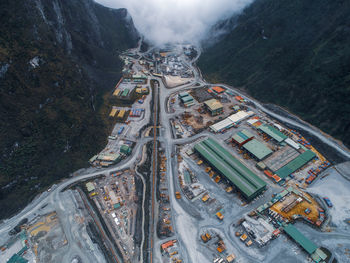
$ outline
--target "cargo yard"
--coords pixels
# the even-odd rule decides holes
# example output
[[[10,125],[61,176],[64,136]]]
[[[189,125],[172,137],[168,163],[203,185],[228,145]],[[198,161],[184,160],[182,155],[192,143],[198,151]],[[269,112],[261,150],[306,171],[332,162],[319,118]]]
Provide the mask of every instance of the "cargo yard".
[[[312,262],[321,263],[350,262],[350,211],[348,207],[350,182],[349,163],[335,164],[328,160],[327,153],[318,150],[318,144],[311,145],[314,128],[310,126],[271,112],[256,100],[225,84],[211,84],[204,81],[198,69],[194,64],[200,55],[200,50],[191,45],[167,45],[161,48],[152,48],[143,54],[139,47],[122,53],[120,57],[124,62],[123,77],[115,82],[107,98],[109,110],[105,113],[112,125],[105,148],[89,159],[90,167],[76,172],[35,199],[32,204],[17,216],[0,225],[0,262],[140,262],[188,263],[203,262],[224,263],[239,262]],[[330,147],[347,157],[348,151],[320,132],[316,136]]]

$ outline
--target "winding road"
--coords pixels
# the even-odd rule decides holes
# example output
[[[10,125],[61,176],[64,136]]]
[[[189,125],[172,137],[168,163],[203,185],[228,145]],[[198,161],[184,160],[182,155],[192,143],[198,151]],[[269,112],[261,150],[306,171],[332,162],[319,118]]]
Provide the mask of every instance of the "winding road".
[[[109,176],[111,172],[134,166],[142,160],[142,150],[145,144],[153,140],[154,142],[159,141],[164,145],[165,153],[167,160],[167,170],[169,195],[172,206],[172,218],[176,218],[179,214],[183,213],[182,209],[175,198],[175,187],[173,183],[175,179],[173,171],[172,160],[175,153],[175,146],[181,144],[186,144],[211,135],[208,131],[197,134],[189,138],[177,139],[173,139],[169,119],[169,118],[179,113],[169,113],[167,107],[167,101],[171,94],[185,90],[189,88],[200,88],[206,85],[212,85],[203,79],[199,70],[195,65],[197,60],[201,54],[198,48],[198,55],[190,62],[185,62],[188,67],[192,68],[194,75],[193,82],[174,88],[167,88],[164,84],[161,78],[151,77],[158,80],[159,84],[155,95],[156,101],[159,96],[159,104],[155,103],[155,114],[157,110],[157,104],[160,108],[160,113],[159,120],[161,128],[159,134],[156,134],[156,130],[154,126],[154,137],[141,137],[137,142],[130,157],[117,165],[106,169],[102,169],[68,178],[53,186],[51,190],[43,193],[35,199],[25,208],[15,216],[2,222],[0,226],[0,234],[7,232],[17,225],[21,219],[35,216],[36,214],[40,214],[40,209],[49,203],[54,206],[58,212],[60,219],[64,220],[65,214],[61,211],[65,210],[64,205],[61,201],[62,193],[67,188],[76,183],[100,176]],[[263,112],[282,122],[290,124],[313,135],[348,159],[350,160],[350,151],[341,145],[334,139],[325,135],[319,130],[302,120],[298,121],[280,115],[268,109],[256,100],[242,93],[239,90],[225,84],[214,84],[228,88],[252,103]],[[180,253],[185,262],[190,262],[191,258],[181,237],[176,232],[177,225],[174,221],[174,228],[175,236],[164,240],[158,240],[154,230],[158,220],[152,216],[151,229],[151,236],[153,237],[151,241],[150,262],[160,262],[154,259],[161,257],[159,249],[159,245],[163,242],[175,238],[179,240],[180,248]],[[74,238],[70,233],[70,229],[64,228],[64,230],[67,235],[70,246],[76,252],[83,258],[84,262],[89,262],[83,251],[76,244]],[[155,187],[156,159],[153,164],[152,203],[151,211],[152,215],[156,215],[154,209],[157,209],[155,203]],[[142,175],[138,174],[141,178],[144,185],[145,185],[145,180]],[[142,209],[144,217],[145,213],[144,200]],[[140,255],[141,262],[143,262],[143,255]],[[143,233],[142,245],[145,242]],[[145,187],[144,188],[143,199],[145,198]],[[139,48],[135,51],[140,55]],[[144,227],[144,218],[142,222],[142,227]],[[197,83],[201,86],[192,86]],[[183,55],[183,61],[186,61]]]

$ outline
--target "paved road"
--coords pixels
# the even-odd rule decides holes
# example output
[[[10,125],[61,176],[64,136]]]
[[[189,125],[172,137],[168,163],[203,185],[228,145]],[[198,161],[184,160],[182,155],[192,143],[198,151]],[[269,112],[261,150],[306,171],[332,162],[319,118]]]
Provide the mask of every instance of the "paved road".
[[[61,195],[63,190],[72,184],[102,175],[108,176],[110,172],[130,167],[141,160],[141,151],[143,146],[148,142],[156,139],[163,143],[167,160],[167,171],[169,188],[169,195],[172,208],[172,218],[175,219],[178,215],[183,214],[183,210],[175,198],[175,187],[174,183],[176,179],[174,173],[172,158],[174,154],[175,145],[182,144],[186,144],[210,135],[208,130],[189,138],[179,139],[172,138],[169,116],[173,116],[175,113],[167,113],[167,106],[165,102],[172,93],[181,91],[187,89],[195,83],[199,83],[202,85],[211,85],[203,79],[199,70],[194,64],[200,55],[198,51],[198,56],[190,62],[185,63],[192,68],[194,73],[194,79],[190,84],[186,84],[175,88],[167,88],[159,77],[158,79],[160,84],[159,89],[160,124],[162,128],[160,134],[154,138],[147,138],[143,137],[138,140],[131,156],[117,165],[107,169],[103,169],[76,176],[65,180],[54,186],[50,192],[46,192],[41,195],[14,217],[4,221],[0,226],[0,234],[8,231],[14,227],[21,219],[39,212],[40,208],[47,204],[53,204],[58,212],[59,217],[64,219],[64,205],[61,201]],[[338,144],[334,139],[327,137],[318,130],[310,125],[302,121],[298,122],[275,113],[271,111],[255,100],[243,94],[238,90],[224,84],[217,84],[233,90],[236,93],[255,104],[260,110],[277,119],[290,124],[308,132],[322,141],[332,147],[345,157],[350,159],[350,152],[346,149]],[[152,252],[150,252],[153,262],[159,262],[161,257],[159,249],[159,245],[165,240],[158,240],[154,234],[154,240],[151,241]],[[174,226],[175,238],[179,240],[180,248],[180,253],[185,262],[190,262],[190,257],[181,238],[177,233],[177,223],[174,221]],[[71,234],[70,229],[64,228],[71,247],[70,248],[82,256],[85,263],[90,261],[84,257],[83,252],[77,247]],[[155,226],[157,222],[157,218],[153,218],[152,223]],[[154,204],[151,208],[155,209]],[[155,198],[153,193],[152,198]]]

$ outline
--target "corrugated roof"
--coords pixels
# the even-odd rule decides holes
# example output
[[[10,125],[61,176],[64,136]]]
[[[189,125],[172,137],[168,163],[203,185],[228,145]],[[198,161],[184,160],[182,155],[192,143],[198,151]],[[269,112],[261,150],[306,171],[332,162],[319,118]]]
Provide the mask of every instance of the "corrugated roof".
[[[209,99],[211,100],[208,100],[204,102],[207,107],[209,107],[210,110],[213,111],[223,108],[223,105],[218,100],[214,99]]]
[[[114,153],[116,154],[99,154],[97,158],[98,160],[103,161],[110,161],[112,162],[117,161],[118,158],[120,158],[120,154],[118,153]]]
[[[257,128],[267,134],[278,142],[281,142],[288,138],[288,137],[275,128],[269,125],[265,124],[266,125],[262,125]]]
[[[113,93],[114,96],[118,96],[121,90],[119,89],[115,89],[115,91]]]
[[[195,150],[200,153],[203,158],[207,160],[210,164],[237,187],[248,200],[254,197],[266,187],[266,183],[245,166],[237,159],[213,139],[210,138],[195,145]]]
[[[29,260],[25,259],[19,255],[18,254],[14,254],[7,262],[8,263],[27,263],[28,261]]]
[[[120,152],[121,152],[125,154],[130,154],[131,150],[131,148],[127,145],[123,144],[120,148]]]
[[[123,118],[126,111],[127,110],[120,110],[120,111],[117,116],[119,118]]]
[[[223,120],[210,126],[211,129],[215,132],[220,132],[225,129],[232,127],[235,124],[232,121],[227,118]]]
[[[248,131],[244,129],[244,130],[238,132],[234,135],[232,137],[236,142],[241,143],[242,143],[247,140],[255,136],[252,135],[254,134],[252,134]]]
[[[110,113],[109,115],[110,117],[114,117],[116,113],[118,110],[119,109],[113,108]]]
[[[311,160],[316,156],[316,154],[310,150],[308,150],[303,153],[290,162],[289,163],[278,170],[277,170],[276,174],[283,179],[285,178],[294,172],[299,169]]]
[[[225,89],[221,87],[217,86],[213,87],[212,90],[213,90],[217,93],[221,93],[225,91]]]
[[[129,91],[130,90],[127,89],[123,90],[123,91],[121,95],[122,96],[124,97],[128,95]]]
[[[188,96],[190,94],[186,91],[179,93],[180,98]]]
[[[259,141],[255,139],[253,139],[243,145],[244,150],[245,149],[253,155],[259,160],[261,160],[265,158],[272,153],[272,150],[267,147],[262,143]]]
[[[193,97],[189,95],[187,96],[185,96],[180,99],[185,103],[188,102],[193,101]]]
[[[86,182],[86,187],[89,193],[90,192],[95,190],[95,187],[93,183],[92,182],[88,182],[87,184]]]
[[[253,113],[255,112],[250,111],[248,112],[244,111],[240,111],[236,113],[229,116],[228,119],[230,119],[232,122],[237,123],[255,114]]]
[[[306,237],[296,228],[291,224],[286,225],[288,226],[283,227],[284,231],[294,240],[303,248],[304,248],[307,253],[311,254],[316,251],[317,247],[315,244]]]

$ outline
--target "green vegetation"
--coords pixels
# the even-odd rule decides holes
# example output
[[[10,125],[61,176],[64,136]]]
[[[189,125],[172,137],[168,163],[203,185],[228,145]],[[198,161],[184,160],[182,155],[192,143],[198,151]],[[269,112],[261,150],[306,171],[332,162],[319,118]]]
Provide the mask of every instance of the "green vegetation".
[[[37,193],[76,170],[87,166],[87,160],[103,148],[109,133],[111,124],[106,113],[109,109],[105,103],[104,95],[115,85],[121,76],[121,62],[116,51],[126,49],[136,44],[135,36],[130,32],[133,28],[132,23],[127,21],[126,10],[112,10],[96,4],[92,1],[59,1],[59,7],[64,23],[60,22],[52,1],[42,1],[44,18],[34,2],[21,0],[16,2],[5,0],[0,3],[0,68],[6,64],[10,65],[0,78],[0,218],[7,217],[26,205]],[[29,63],[34,57],[38,57],[38,67],[33,67]]]
[[[263,102],[271,102],[287,108],[304,119],[343,141],[346,145],[350,146],[350,32],[350,2],[341,0],[304,1],[300,0],[291,1],[257,0],[240,15],[231,21],[232,29],[226,36],[213,46],[206,49],[200,58],[199,65],[206,77],[213,81],[225,82],[240,88]]]

